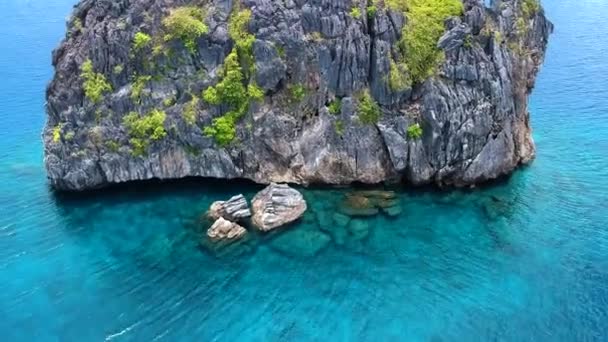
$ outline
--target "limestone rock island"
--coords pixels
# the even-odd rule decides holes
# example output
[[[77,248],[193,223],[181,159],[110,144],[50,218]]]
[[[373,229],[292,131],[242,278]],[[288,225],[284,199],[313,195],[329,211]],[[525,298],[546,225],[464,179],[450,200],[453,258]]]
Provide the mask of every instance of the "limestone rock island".
[[[393,182],[463,186],[472,185],[506,174],[535,156],[527,104],[552,28],[537,0],[493,0],[490,5],[478,0],[80,0],[70,17],[66,37],[53,53],[54,77],[46,90],[48,119],[43,133],[45,164],[52,187],[64,190],[81,190],[135,180],[180,178],[190,176],[249,179],[259,183],[334,184]]]

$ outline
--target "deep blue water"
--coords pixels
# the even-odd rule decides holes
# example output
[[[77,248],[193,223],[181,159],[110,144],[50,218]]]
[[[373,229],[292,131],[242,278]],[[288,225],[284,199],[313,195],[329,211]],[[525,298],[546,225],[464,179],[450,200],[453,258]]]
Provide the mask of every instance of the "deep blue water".
[[[128,341],[240,340],[247,341],[355,341],[608,341],[608,91],[608,2],[601,0],[546,0],[545,7],[556,28],[531,102],[532,122],[538,149],[537,161],[501,183],[471,192],[403,191],[400,195],[403,214],[393,221],[381,215],[367,221],[370,235],[359,241],[350,240],[339,246],[333,242],[314,256],[284,254],[273,248],[274,235],[253,242],[247,253],[216,258],[199,247],[200,215],[211,202],[243,191],[249,196],[258,189],[250,184],[222,184],[195,180],[158,185],[140,184],[86,196],[57,196],[48,189],[42,164],[41,128],[44,122],[44,87],[52,75],[50,53],[64,33],[64,22],[74,0],[1,0],[0,5],[0,283],[0,335],[3,341]],[[306,190],[305,195],[311,207],[303,220],[289,230],[332,230],[330,217],[342,191]]]

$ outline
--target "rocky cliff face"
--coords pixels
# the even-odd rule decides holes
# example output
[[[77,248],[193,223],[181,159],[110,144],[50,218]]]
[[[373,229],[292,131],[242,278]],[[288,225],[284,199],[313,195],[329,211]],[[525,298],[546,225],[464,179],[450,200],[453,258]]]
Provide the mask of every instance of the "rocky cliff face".
[[[535,156],[526,103],[553,27],[534,0],[496,0],[489,8],[478,0],[336,0],[81,0],[68,23],[68,35],[52,55],[56,73],[46,92],[48,120],[44,130],[45,162],[51,185],[57,189],[80,190],[133,180],[168,179],[195,176],[250,179],[260,183],[278,182],[347,184],[353,182],[374,183],[386,181],[463,186],[478,183],[506,174]],[[426,5],[453,6],[455,1],[460,8],[447,11],[438,32],[418,17]],[[429,44],[430,37],[432,52],[420,54]]]

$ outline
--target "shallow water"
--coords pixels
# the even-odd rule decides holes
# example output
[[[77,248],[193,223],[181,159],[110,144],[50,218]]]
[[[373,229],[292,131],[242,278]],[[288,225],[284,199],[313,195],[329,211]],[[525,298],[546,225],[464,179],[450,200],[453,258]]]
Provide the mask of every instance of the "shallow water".
[[[513,341],[532,340],[565,341],[605,341],[608,316],[608,134],[608,45],[603,37],[608,36],[608,3],[600,0],[544,0],[548,14],[557,26],[531,102],[532,122],[538,149],[537,160],[508,179],[476,191],[439,193],[427,190],[399,191],[402,214],[394,220],[382,214],[365,221],[369,233],[341,235],[331,216],[346,190],[304,190],[310,209],[302,220],[285,232],[322,233],[334,238],[316,254],[303,247],[305,240],[287,251],[276,248],[281,234],[254,237],[244,246],[219,257],[200,247],[201,214],[211,202],[243,191],[249,198],[259,189],[256,185],[195,180],[157,184],[138,184],[82,196],[54,195],[46,186],[39,135],[44,121],[44,86],[51,76],[50,52],[64,33],[64,22],[73,0],[5,0],[0,5],[0,169],[0,333],[6,341],[192,340],[297,341],[304,340]]]

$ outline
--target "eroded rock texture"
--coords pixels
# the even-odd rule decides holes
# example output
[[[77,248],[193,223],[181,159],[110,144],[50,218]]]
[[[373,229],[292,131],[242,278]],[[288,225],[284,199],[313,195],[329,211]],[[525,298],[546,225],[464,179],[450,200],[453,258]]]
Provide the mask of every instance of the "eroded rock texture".
[[[269,231],[295,221],[301,217],[307,209],[307,205],[301,193],[285,184],[278,184],[272,183],[267,187],[256,195],[252,200],[252,213],[253,211],[252,221],[255,226],[262,231]]]
[[[235,222],[251,216],[251,212],[245,198],[242,194],[240,194],[233,197],[226,201],[219,201],[213,202],[209,209],[207,214],[211,218],[215,220],[219,219],[221,217],[227,220]]]
[[[463,15],[446,20],[446,31],[437,43],[446,56],[435,75],[406,89],[393,91],[387,79],[407,17],[376,0],[377,10],[372,16],[366,16],[366,3],[349,0],[243,0],[238,3],[228,0],[201,1],[185,0],[83,0],[75,7],[66,38],[52,55],[56,73],[47,90],[48,120],[44,131],[45,163],[51,185],[58,189],[79,190],[115,183],[156,178],[167,179],[195,176],[250,179],[259,183],[282,182],[347,184],[356,181],[366,183],[404,180],[412,184],[470,185],[503,175],[535,157],[526,103],[540,65],[552,27],[541,9],[521,19],[523,0],[497,0],[487,9],[481,0],[463,0]],[[253,45],[254,71],[250,78],[266,93],[262,101],[252,102],[244,116],[237,121],[235,141],[223,147],[203,131],[214,119],[226,113],[226,105],[211,105],[200,99],[194,106],[194,123],[183,115],[195,97],[200,98],[202,91],[220,81],[223,62],[235,45],[228,32],[230,13],[238,5],[253,12],[246,29],[256,37]],[[173,7],[195,5],[204,8],[208,32],[195,40],[194,50],[188,50],[180,40],[162,41],[162,21]],[[130,112],[147,113],[156,108],[166,113],[164,138],[150,141],[143,152],[137,153],[123,118]],[[84,96],[81,67],[90,58],[95,71],[104,75],[111,87],[97,104]],[[361,124],[357,113],[361,94],[367,90],[379,105],[383,114],[377,123]],[[142,52],[133,52],[133,38],[138,31],[149,34],[154,42]],[[406,129],[417,122],[422,128],[422,137],[410,137]],[[336,99],[342,100],[338,113],[330,113],[328,107]],[[349,15],[357,5],[363,14],[359,19]],[[294,99],[293,88],[302,87],[304,95]],[[138,86],[136,77],[151,76]],[[161,52],[153,44],[161,37]]]

